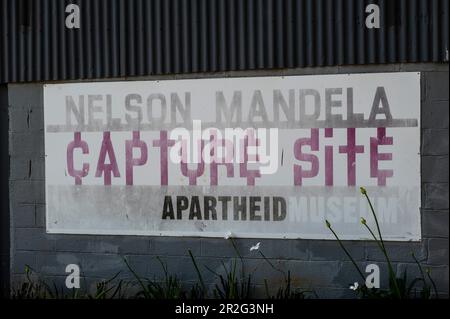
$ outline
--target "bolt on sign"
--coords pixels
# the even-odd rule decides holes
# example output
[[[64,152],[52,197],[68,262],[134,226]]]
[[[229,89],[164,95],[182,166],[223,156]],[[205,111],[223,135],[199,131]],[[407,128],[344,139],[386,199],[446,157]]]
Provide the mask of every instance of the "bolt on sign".
[[[420,73],[393,73],[232,78],[51,84],[44,86],[46,175],[46,231],[53,233],[222,237],[231,233],[234,237],[332,239],[324,221],[329,220],[344,239],[354,240],[368,238],[367,232],[360,224],[361,216],[373,223],[367,203],[358,190],[363,185],[373,200],[386,240],[420,240]]]

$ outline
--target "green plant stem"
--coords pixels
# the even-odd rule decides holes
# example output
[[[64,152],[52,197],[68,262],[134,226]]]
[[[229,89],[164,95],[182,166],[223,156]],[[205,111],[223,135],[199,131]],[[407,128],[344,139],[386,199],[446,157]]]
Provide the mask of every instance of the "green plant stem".
[[[371,202],[371,201],[366,192],[365,191],[364,195],[366,198],[375,221],[379,238],[380,247],[385,257],[388,264],[388,267],[390,275],[393,280],[397,296],[397,297],[401,298],[401,295],[399,287],[398,288],[397,278],[392,266],[391,262],[386,250],[382,236],[377,216],[376,215],[375,211]],[[374,235],[370,228],[366,225],[366,226],[374,237],[374,238],[378,243],[378,240]]]
[[[364,223],[363,225],[365,226],[370,233],[374,239],[376,243],[380,249],[381,250],[383,250],[383,247],[376,236],[375,235],[371,229],[368,225]]]
[[[361,277],[364,283],[366,279],[364,275],[358,266],[355,261],[342,243],[341,241],[333,229],[329,226],[330,231],[331,231],[337,240],[339,244],[345,253],[351,261],[357,270]]]
[[[422,267],[415,255],[416,254],[412,253],[412,256],[419,269],[420,272],[423,280],[425,284],[425,275]]]
[[[128,262],[126,258],[123,258],[124,261],[127,267],[134,276],[138,281],[140,285],[143,290],[145,297],[149,298],[150,296],[148,290],[145,285],[141,278],[137,275],[137,274],[131,267]]]
[[[245,278],[244,266],[244,262],[242,257],[232,237],[229,238],[235,251],[239,258],[241,263],[241,277],[242,279]]]
[[[204,282],[202,276],[195,259],[190,249],[189,248],[188,252],[191,258],[197,273],[199,278],[200,283],[202,287],[203,293],[204,295],[206,292],[206,287]]]
[[[424,272],[422,267],[420,263],[416,257],[414,253],[412,253],[412,256],[418,267],[420,271],[424,285],[426,285],[425,273]],[[438,294],[436,285],[429,272],[426,272],[428,278],[431,283],[436,296],[436,299],[438,299]]]
[[[427,272],[428,279],[429,279],[433,287],[433,289],[435,293],[436,299],[439,299],[439,297],[436,285],[430,274]]]
[[[399,290],[396,279],[396,276],[391,265],[388,255],[384,247],[381,242],[377,239],[375,235],[371,229],[367,224],[364,224],[364,225],[368,230],[372,236],[385,257],[387,261],[388,265],[389,276],[391,277],[391,280],[393,280],[396,291],[396,293],[398,296],[399,297],[401,296]]]
[[[285,281],[287,280],[286,275],[286,273],[282,270],[274,266],[264,254],[259,250],[258,251],[265,261],[275,270],[283,274]]]

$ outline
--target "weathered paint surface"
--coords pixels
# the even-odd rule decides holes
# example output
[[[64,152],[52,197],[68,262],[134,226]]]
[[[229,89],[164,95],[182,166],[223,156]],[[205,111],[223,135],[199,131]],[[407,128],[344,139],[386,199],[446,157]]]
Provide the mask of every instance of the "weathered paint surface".
[[[186,236],[222,237],[229,232],[238,237],[334,239],[324,224],[328,219],[345,239],[365,239],[369,237],[359,221],[362,216],[374,227],[366,201],[361,197],[359,186],[366,187],[377,208],[386,240],[420,240],[420,74],[412,72],[392,73],[182,80],[55,84],[44,85],[44,99],[46,162],[47,232],[56,233]],[[175,161],[180,150],[183,155],[180,162]]]

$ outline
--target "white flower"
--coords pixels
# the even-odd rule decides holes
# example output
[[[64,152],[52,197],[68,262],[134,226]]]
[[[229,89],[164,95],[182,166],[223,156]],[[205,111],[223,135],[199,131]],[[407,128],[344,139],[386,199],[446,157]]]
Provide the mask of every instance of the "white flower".
[[[232,233],[229,231],[225,233],[224,239],[230,239],[232,237]]]
[[[259,250],[260,246],[260,242],[259,241],[256,245],[252,246],[251,245],[250,251],[257,250]]]
[[[357,290],[359,286],[358,282],[356,282],[348,288],[351,288],[349,289],[356,291]]]

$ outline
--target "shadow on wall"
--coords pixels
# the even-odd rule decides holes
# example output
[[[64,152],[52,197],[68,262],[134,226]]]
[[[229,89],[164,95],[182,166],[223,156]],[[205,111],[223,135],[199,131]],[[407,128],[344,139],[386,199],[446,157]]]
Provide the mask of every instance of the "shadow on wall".
[[[8,106],[7,89],[6,85],[0,85],[0,191],[0,244],[0,297],[4,297],[8,294],[9,288],[9,267],[10,263],[9,252],[10,247],[9,210],[9,169],[8,134],[9,129],[8,112]]]

